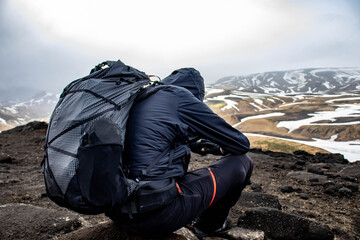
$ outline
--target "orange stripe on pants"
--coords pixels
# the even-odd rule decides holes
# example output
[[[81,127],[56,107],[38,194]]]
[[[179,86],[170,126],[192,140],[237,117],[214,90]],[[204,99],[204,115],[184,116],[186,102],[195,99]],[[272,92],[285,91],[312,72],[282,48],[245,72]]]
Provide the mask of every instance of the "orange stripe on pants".
[[[208,170],[210,172],[213,182],[214,187],[212,200],[211,201],[209,205],[209,207],[211,206],[215,198],[216,194],[217,187],[216,182],[215,176],[214,175],[211,169],[209,167]]]

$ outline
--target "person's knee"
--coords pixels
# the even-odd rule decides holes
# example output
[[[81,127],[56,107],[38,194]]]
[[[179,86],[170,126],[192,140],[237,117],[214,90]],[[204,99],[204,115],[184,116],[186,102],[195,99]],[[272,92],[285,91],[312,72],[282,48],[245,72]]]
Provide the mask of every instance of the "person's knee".
[[[235,160],[234,163],[242,168],[247,173],[252,171],[253,167],[253,163],[252,159],[245,154],[241,155],[231,155],[234,159]]]
[[[211,165],[209,167],[215,171],[216,175],[221,176],[222,179],[227,179],[229,184],[241,185],[248,180],[253,168],[253,163],[251,159],[245,154],[241,155],[233,155],[229,154]]]
[[[250,177],[252,173],[253,167],[253,163],[252,159],[245,154],[241,155],[235,155],[234,158],[236,158],[236,166],[233,166],[235,171],[235,169],[237,169],[237,173],[238,179],[241,183],[239,184],[247,184],[247,182],[249,182]]]
[[[253,160],[248,156],[245,153],[242,158],[242,162],[243,162],[245,167],[246,167],[248,175],[249,174],[251,174],[254,166]]]
[[[245,184],[249,184],[250,182],[250,178],[252,174],[254,166],[253,160],[250,157],[246,156],[245,160],[246,162],[247,167],[248,165],[247,170],[247,172],[245,182]]]

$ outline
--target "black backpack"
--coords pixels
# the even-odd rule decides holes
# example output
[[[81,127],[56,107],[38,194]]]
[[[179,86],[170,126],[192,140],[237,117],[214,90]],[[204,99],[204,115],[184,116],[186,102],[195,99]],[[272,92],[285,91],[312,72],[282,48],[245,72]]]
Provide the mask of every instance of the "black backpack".
[[[138,184],[134,181],[126,178],[122,165],[122,155],[127,121],[130,109],[139,93],[145,86],[150,84],[150,79],[146,74],[124,64],[120,61],[107,61],[95,67],[88,76],[74,81],[65,88],[51,116],[46,137],[44,164],[44,171],[45,183],[48,196],[57,204],[81,213],[90,214],[97,214],[120,206],[126,202]]]

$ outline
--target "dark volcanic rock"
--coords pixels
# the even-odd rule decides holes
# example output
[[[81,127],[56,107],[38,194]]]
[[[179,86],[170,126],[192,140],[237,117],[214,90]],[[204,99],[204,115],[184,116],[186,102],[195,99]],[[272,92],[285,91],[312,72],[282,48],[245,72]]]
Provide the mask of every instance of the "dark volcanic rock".
[[[244,216],[240,217],[238,222],[238,226],[247,228],[246,227],[254,229],[259,229],[265,232],[265,236],[274,239],[287,239],[291,240],[299,239],[330,240],[335,238],[329,227],[325,225],[320,225],[316,223],[306,219],[300,216],[283,212],[275,209],[269,208],[259,207],[261,208],[252,208],[248,210]]]
[[[328,234],[328,227],[322,228],[318,225],[310,226],[305,219],[311,219],[315,222],[329,225],[337,239],[356,239],[360,234],[359,202],[360,196],[359,190],[360,168],[360,163],[338,163],[316,162],[311,159],[316,157],[310,155],[305,159],[306,154],[291,155],[287,154],[258,152],[250,151],[249,155],[254,161],[254,169],[251,181],[256,184],[247,187],[240,200],[230,211],[230,226],[233,230],[239,219],[247,219],[250,224],[253,220],[244,212],[252,207],[264,207],[276,209],[282,208],[288,213],[280,212],[279,217],[274,217],[275,213],[269,218],[258,213],[259,224],[272,228],[268,231],[280,232],[271,236],[278,236],[286,230],[294,235],[308,239],[312,237],[309,232],[316,232],[316,240],[319,236]],[[0,158],[8,156],[13,157],[12,163],[0,163],[0,205],[11,206],[11,203],[28,203],[33,211],[21,208],[22,204],[15,208],[0,208],[0,239],[14,240],[21,239],[75,239],[114,239],[123,237],[123,239],[141,239],[128,233],[120,234],[123,230],[119,229],[115,230],[107,217],[101,214],[96,216],[82,215],[81,221],[87,226],[80,226],[80,221],[72,216],[79,216],[64,208],[62,212],[48,209],[60,209],[45,195],[44,181],[40,165],[43,155],[43,143],[45,135],[45,129],[31,130],[42,126],[29,124],[27,128],[18,128],[18,132],[8,133],[0,133]],[[202,156],[194,154],[189,166],[191,170],[206,167],[219,158],[212,155]],[[196,239],[190,232],[183,228],[176,232],[175,239],[181,239],[183,235],[188,239]],[[280,190],[280,186],[290,185],[299,193],[283,194]],[[294,220],[287,225],[289,212],[300,214],[305,220],[299,220],[297,214]],[[324,175],[315,174],[307,172],[307,168],[317,168],[324,171]],[[351,189],[352,193],[349,197],[341,194],[345,190],[338,191],[343,188]],[[333,196],[323,193],[327,187],[333,187]],[[208,239],[233,239],[229,236],[219,235],[218,238],[213,237]],[[301,171],[289,172],[292,165],[296,165]],[[310,200],[301,200],[302,193],[307,194]],[[266,239],[276,239],[267,234]],[[297,186],[301,187],[301,193],[296,189]],[[34,205],[45,207],[41,208],[33,207]],[[235,230],[231,234],[240,233]],[[354,178],[355,182],[348,181]],[[291,232],[291,226],[295,229]],[[333,182],[327,184],[328,180]]]
[[[308,152],[301,150],[296,150],[298,151],[294,151],[293,154],[299,159],[301,159],[297,162],[304,162],[304,163],[308,161],[312,161],[310,160],[315,156],[313,155],[308,153]]]
[[[262,185],[260,184],[251,184],[250,187],[254,192],[261,192],[262,190]]]
[[[302,170],[305,168],[303,166],[295,163],[296,164],[291,165],[290,168],[292,170]]]
[[[305,193],[301,193],[299,194],[300,198],[305,200],[309,199],[309,196]]]
[[[308,168],[308,172],[316,174],[323,175],[324,173],[324,171],[318,168]]]
[[[107,222],[101,223],[94,226],[90,227],[83,228],[61,236],[58,240],[96,240],[100,239],[105,240],[126,240],[124,239],[139,240],[144,239],[149,240],[153,239],[153,240],[157,239],[162,240],[193,240],[197,239],[195,235],[192,234],[189,230],[185,229],[181,229],[176,232],[178,233],[174,233],[161,237],[151,238],[147,237],[143,237],[134,235],[119,227],[111,221]]]
[[[297,150],[292,153],[297,156],[303,156],[311,157],[315,156],[305,151],[301,150]]]
[[[309,227],[309,239],[325,240],[328,239],[334,239],[334,235],[331,231],[329,227],[326,225],[324,225],[318,224],[314,222],[310,222]]]
[[[20,132],[31,131],[41,129],[47,129],[48,125],[46,122],[34,121],[35,122],[30,122],[25,125],[15,127],[15,128],[5,131],[3,132],[6,133]]]
[[[274,164],[273,167],[276,168],[285,169],[285,165],[283,164]]]
[[[340,175],[332,173],[325,173],[323,174],[329,178],[334,178],[332,179],[340,177]]]
[[[252,148],[254,149],[250,149],[250,151],[255,153],[264,154],[273,157],[277,159],[285,159],[290,160],[294,159],[295,156],[292,154],[285,153],[279,152],[268,151],[264,151],[260,149],[256,148]]]
[[[338,192],[339,192],[339,194],[346,196],[350,196],[352,193],[353,192],[349,189],[345,187],[341,187],[343,188],[340,188]]]
[[[324,188],[327,188],[331,186],[336,186],[337,190],[339,190],[342,186],[343,185],[338,183],[332,182],[326,182],[323,184]]]
[[[292,171],[294,172],[289,172],[287,175],[288,177],[302,181],[323,181],[327,180],[327,177],[323,175],[316,174],[303,171]]]
[[[353,192],[358,192],[359,188],[359,186],[354,184],[344,184],[345,187],[349,189]]]
[[[352,163],[348,166],[347,166],[338,172],[339,175],[343,177],[347,176],[348,177],[352,177],[358,180],[360,179],[360,161]]]
[[[243,228],[235,227],[237,228],[233,228],[224,232],[224,236],[226,237],[230,237],[232,239],[251,240],[263,240],[265,236],[263,231],[256,230],[252,230]]]
[[[325,193],[331,195],[335,194],[338,190],[333,186],[328,186],[330,187],[326,187],[324,190]]]
[[[339,228],[333,228],[332,230],[338,237],[338,239],[355,240],[358,240],[358,238],[351,234]]]
[[[236,205],[236,207],[246,208],[261,207],[267,207],[281,210],[281,205],[277,197],[273,195],[263,193],[255,192],[243,192],[239,200]]]
[[[184,239],[181,237],[185,237],[186,240],[198,240],[198,239],[195,234],[188,229],[189,228],[184,227],[174,232],[177,235],[181,235],[179,236],[174,236],[178,238],[174,238],[176,239]],[[174,235],[175,234],[171,234],[170,237],[173,237]]]
[[[298,162],[297,160],[295,164],[303,166],[307,163],[306,162],[302,160],[298,160]]]
[[[9,156],[4,156],[6,157],[0,157],[0,163],[12,163],[13,161],[15,159]]]
[[[331,182],[327,182],[323,184],[324,188],[324,192],[330,195],[332,195],[338,192],[339,192],[340,189],[343,188],[343,185],[339,183]]]
[[[334,154],[320,153],[316,153],[316,154],[311,160],[312,162],[321,163],[319,162],[328,163],[334,163],[347,164],[349,163],[348,160],[345,159],[343,155],[339,154]]]
[[[289,193],[294,192],[294,190],[292,186],[286,185],[284,185],[280,187],[281,192],[285,193]]]
[[[324,188],[324,192],[330,195],[339,194],[337,195],[344,196],[351,196],[353,192],[354,193],[358,191],[358,186],[354,184],[344,184],[332,182],[327,182],[323,184]]]
[[[44,143],[45,141],[45,137],[35,137],[31,138],[27,140],[28,142],[39,143]]]
[[[81,223],[78,215],[72,213],[53,210],[24,204],[15,203],[13,204],[0,205],[0,239],[24,239],[28,240],[49,239],[57,234],[69,232],[80,227]]]
[[[344,180],[352,182],[355,182],[356,180],[356,178],[352,176],[342,176],[341,178]]]

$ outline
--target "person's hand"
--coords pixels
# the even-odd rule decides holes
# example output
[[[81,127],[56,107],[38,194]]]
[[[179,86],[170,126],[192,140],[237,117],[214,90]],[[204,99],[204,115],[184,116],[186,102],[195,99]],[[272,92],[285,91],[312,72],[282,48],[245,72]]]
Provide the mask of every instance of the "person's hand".
[[[192,152],[197,153],[201,155],[212,154],[217,155],[221,155],[223,154],[219,145],[215,144],[208,140],[203,139],[200,141],[194,142],[189,144],[189,146]]]

